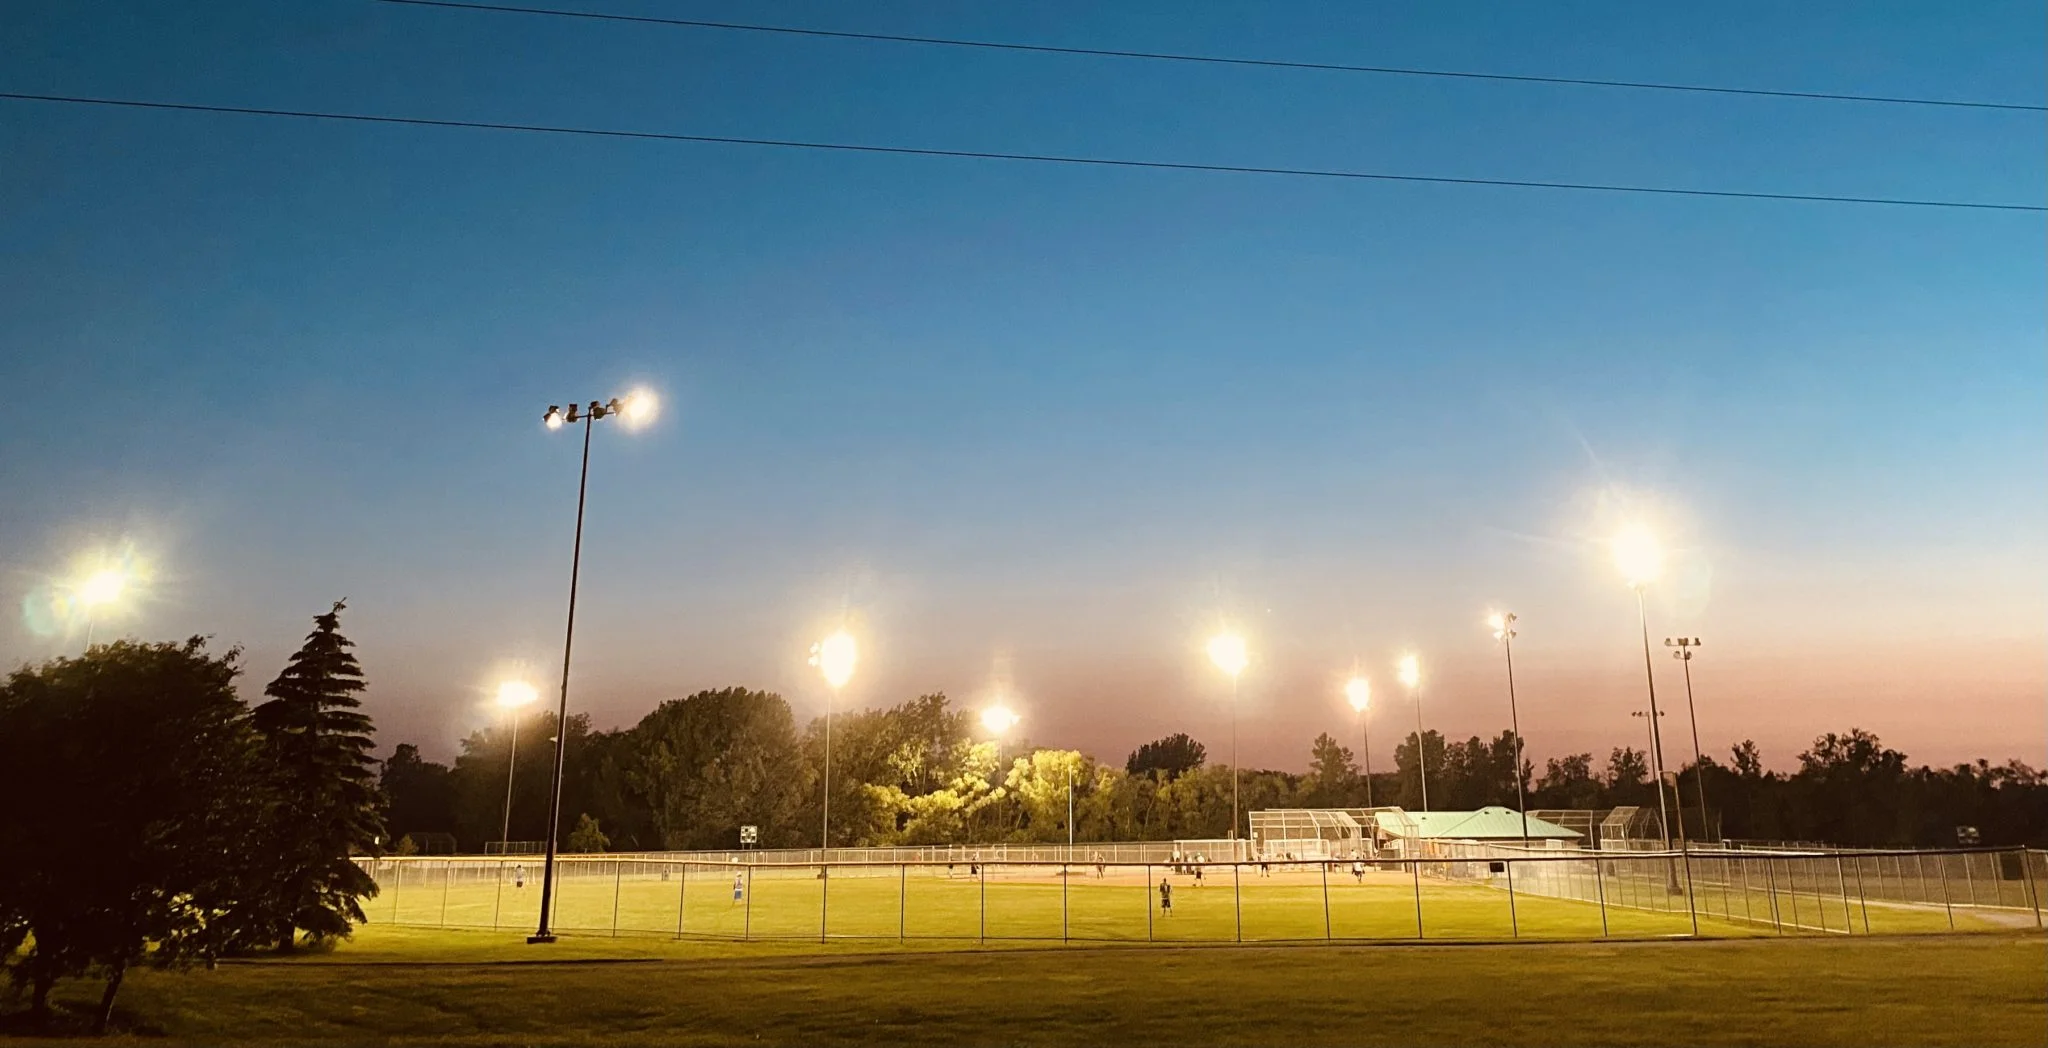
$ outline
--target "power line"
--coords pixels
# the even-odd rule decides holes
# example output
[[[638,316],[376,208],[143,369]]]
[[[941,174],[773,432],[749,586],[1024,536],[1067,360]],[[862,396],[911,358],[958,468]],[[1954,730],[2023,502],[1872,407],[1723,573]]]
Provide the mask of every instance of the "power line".
[[[1484,186],[1698,197],[2048,213],[2048,206],[1925,199],[1766,192],[1399,174],[1351,170],[1215,164],[909,147],[574,127],[137,100],[0,92],[0,99],[150,110],[259,116],[373,124],[506,131],[543,134],[909,156],[991,160],[1100,167],[1474,186]]]
[[[1799,91],[1656,82],[1557,77],[1218,56],[1025,44],[1021,43],[778,26],[435,0],[376,0],[387,4],[731,31],[1065,55],[1285,69],[1712,94],[1796,99],[2035,112],[2048,112],[2048,106],[2000,102]]]

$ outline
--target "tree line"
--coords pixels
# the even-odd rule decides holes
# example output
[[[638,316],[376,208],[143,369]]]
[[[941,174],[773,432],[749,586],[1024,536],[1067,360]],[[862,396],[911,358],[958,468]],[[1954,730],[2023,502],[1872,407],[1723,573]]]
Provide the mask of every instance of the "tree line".
[[[1144,744],[1116,766],[1074,750],[1032,748],[1012,753],[974,735],[972,718],[939,692],[886,708],[838,714],[833,721],[831,846],[1060,842],[1068,839],[1068,785],[1074,790],[1074,838],[1081,841],[1211,839],[1230,834],[1231,769],[1208,762],[1204,745],[1182,733]],[[634,726],[595,732],[582,715],[569,718],[564,772],[563,833],[612,850],[736,849],[741,825],[757,826],[760,847],[817,847],[824,774],[823,719],[799,726],[787,702],[773,693],[727,687],[661,703]],[[1860,846],[1936,846],[1962,841],[1987,844],[2048,844],[2048,779],[2020,761],[1916,768],[1867,732],[1819,736],[1791,772],[1766,770],[1752,741],[1734,746],[1725,764],[1710,757],[1677,767],[1676,816],[1693,839],[1809,840]],[[1512,732],[1451,742],[1432,730],[1419,736],[1433,809],[1458,810],[1517,803],[1518,778],[1531,808],[1659,807],[1646,753],[1629,747],[1548,759],[1541,772],[1518,760]],[[511,730],[498,724],[469,734],[451,766],[425,761],[416,746],[400,745],[381,770],[394,832],[451,834],[463,850],[479,850],[504,827]],[[1421,806],[1417,734],[1410,733],[1396,746],[1395,767],[1365,780],[1352,750],[1325,732],[1309,743],[1306,773],[1246,768],[1241,774],[1242,808]],[[555,720],[544,712],[520,732],[509,826],[514,841],[544,840]]]
[[[29,992],[31,1022],[48,1024],[51,988],[62,978],[89,976],[105,980],[92,1026],[105,1030],[126,972],[138,965],[180,967],[235,954],[332,942],[364,919],[359,902],[378,889],[352,858],[381,847],[385,801],[378,780],[370,719],[358,711],[364,676],[339,626],[342,603],[316,618],[313,630],[252,708],[237,694],[241,652],[211,652],[204,638],[168,643],[115,642],[12,672],[0,686],[0,859],[0,956],[14,993]]]

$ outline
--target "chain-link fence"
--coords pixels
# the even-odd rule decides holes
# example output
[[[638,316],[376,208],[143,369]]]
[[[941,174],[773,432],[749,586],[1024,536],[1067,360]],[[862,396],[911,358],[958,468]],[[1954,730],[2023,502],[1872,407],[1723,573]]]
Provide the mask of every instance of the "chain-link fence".
[[[551,925],[560,933],[731,939],[898,939],[1117,941],[1273,941],[1467,938],[1471,939],[1874,934],[2040,928],[2048,852],[2019,850],[1836,853],[1527,851],[1492,844],[1438,842],[1431,857],[1372,861],[1198,861],[1189,853],[1156,861],[1122,861],[1115,849],[1152,849],[1156,845],[1078,845],[1082,861],[1048,860],[971,848],[956,857],[787,863],[744,852],[725,857],[573,856],[557,859]],[[543,868],[537,857],[362,859],[381,891],[366,907],[372,922],[443,928],[532,929],[537,925]]]

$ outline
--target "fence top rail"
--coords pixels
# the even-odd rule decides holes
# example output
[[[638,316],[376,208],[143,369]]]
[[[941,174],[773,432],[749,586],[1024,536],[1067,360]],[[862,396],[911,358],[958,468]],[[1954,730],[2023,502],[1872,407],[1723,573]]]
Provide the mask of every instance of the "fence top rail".
[[[775,869],[815,869],[821,867],[927,867],[971,865],[1003,868],[1048,866],[1126,868],[1170,866],[1213,868],[1279,866],[1346,868],[1354,862],[1380,866],[1426,865],[1460,862],[1544,863],[1602,861],[1610,863],[1662,859],[1737,861],[1753,859],[1900,858],[2014,854],[2048,854],[2048,850],[2017,846],[1964,848],[1840,851],[1784,851],[1699,849],[1646,851],[1582,850],[1530,851],[1508,848],[1490,852],[1485,844],[1466,844],[1473,852],[1417,856],[1255,858],[1232,860],[1226,858],[1129,860],[1075,855],[1067,858],[1025,858],[960,856],[850,859],[752,861],[733,858],[692,857],[670,853],[592,853],[558,854],[556,861],[583,864],[595,862],[632,862],[651,865]],[[435,864],[463,863],[492,866],[539,863],[539,855],[467,855],[355,856],[353,861],[360,863]]]

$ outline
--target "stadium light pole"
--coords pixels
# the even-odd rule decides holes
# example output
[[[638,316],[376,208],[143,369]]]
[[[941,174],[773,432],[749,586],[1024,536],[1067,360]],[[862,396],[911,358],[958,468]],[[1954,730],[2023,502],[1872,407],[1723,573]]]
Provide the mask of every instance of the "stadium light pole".
[[[831,770],[831,749],[833,712],[841,690],[851,677],[858,663],[858,646],[853,637],[842,628],[812,646],[808,663],[818,669],[829,687],[828,704],[825,720],[825,755],[824,788],[822,801],[821,850],[829,848],[829,809]]]
[[[1523,777],[1523,742],[1519,727],[1512,659],[1512,641],[1516,635],[1514,627],[1518,617],[1513,612],[1495,612],[1488,619],[1495,638],[1502,644],[1506,662],[1508,696],[1510,701],[1511,725],[1515,740],[1513,772],[1517,791],[1518,805],[1521,814],[1522,842],[1525,849],[1529,847],[1529,821]]]
[[[507,780],[501,832],[501,855],[506,853],[506,847],[509,843],[509,815],[516,767],[517,745],[520,709],[538,700],[537,690],[523,680],[508,680],[500,684],[497,694],[497,704],[505,710],[510,727],[510,739]]]
[[[1425,812],[1429,810],[1427,787],[1426,752],[1420,685],[1421,679],[1418,659],[1413,653],[1401,656],[1397,664],[1398,677],[1409,691],[1416,709],[1417,721],[1417,741],[1416,756],[1420,785],[1422,808]]]
[[[997,760],[996,771],[999,775],[1002,769],[1003,749],[1007,734],[1021,719],[1015,712],[1005,705],[998,703],[985,709],[981,715],[981,724],[995,739],[997,750]]]
[[[652,421],[659,406],[653,394],[642,389],[622,398],[614,397],[606,401],[590,401],[586,407],[571,403],[565,412],[559,405],[550,405],[541,421],[550,432],[581,422],[583,429],[582,450],[562,672],[558,703],[553,770],[548,819],[542,891],[537,931],[527,939],[529,944],[551,943],[557,940],[550,927],[567,733],[566,724],[575,610],[580,570],[580,549],[587,495],[587,483],[591,435],[595,421],[618,416],[632,429]]]
[[[1645,590],[1661,573],[1664,552],[1655,537],[1642,524],[1632,524],[1620,530],[1611,543],[1615,563],[1637,597],[1649,705],[1653,771],[1657,783],[1661,810],[1665,797],[1664,765],[1658,719],[1661,715],[1657,703],[1646,613]],[[1670,846],[1671,828],[1667,822],[1662,828],[1662,840],[1667,851]]]
[[[1368,715],[1371,698],[1371,682],[1364,677],[1354,675],[1346,684],[1344,689],[1347,700],[1358,716],[1361,731],[1367,807],[1374,807],[1372,791],[1372,775],[1370,765],[1369,719]]]
[[[1231,682],[1231,759],[1233,775],[1231,840],[1236,841],[1240,815],[1239,804],[1239,783],[1240,773],[1237,746],[1238,680],[1248,663],[1248,652],[1243,638],[1235,633],[1227,631],[1214,637],[1208,642],[1207,651],[1212,663],[1229,677]],[[1238,858],[1233,844],[1233,862]]]
[[[1674,649],[1673,656],[1683,664],[1689,717],[1695,760],[1695,778],[1696,794],[1702,810],[1703,832],[1711,831],[1712,825],[1704,792],[1704,768],[1697,726],[1696,710],[1690,678],[1690,662],[1703,641],[1696,637],[1666,638],[1665,645]]]

